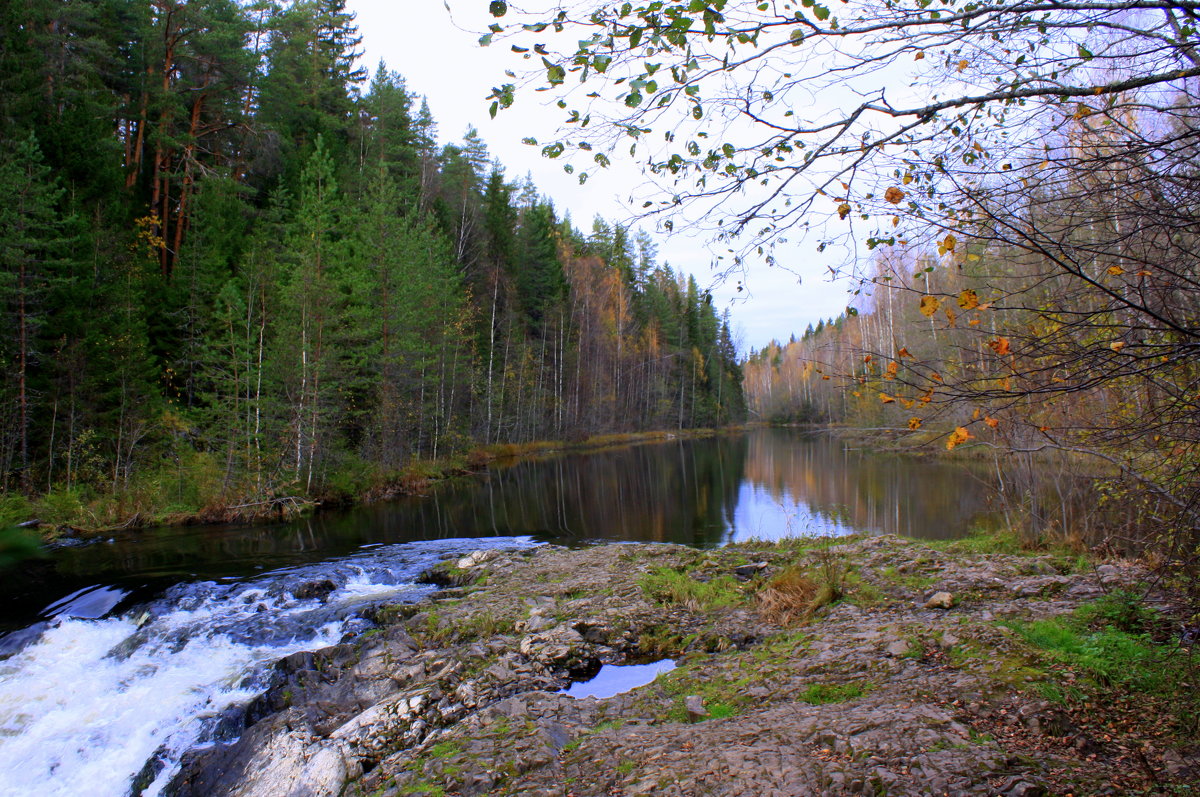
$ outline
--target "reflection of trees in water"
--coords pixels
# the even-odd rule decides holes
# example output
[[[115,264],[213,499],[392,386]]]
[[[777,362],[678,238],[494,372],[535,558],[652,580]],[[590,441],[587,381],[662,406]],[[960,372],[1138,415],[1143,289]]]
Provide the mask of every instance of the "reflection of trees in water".
[[[778,430],[764,430],[749,437],[746,478],[766,490],[777,503],[796,502],[806,504],[812,512],[856,529],[882,531],[927,538],[945,538],[963,535],[971,521],[988,508],[989,489],[982,477],[976,478],[960,466],[852,450],[842,441],[823,435],[805,435]]]
[[[548,541],[567,542],[594,540],[673,542],[702,546],[719,544],[723,531],[732,525],[738,487],[742,483],[747,443],[741,436],[649,445],[611,451],[568,456],[548,461],[521,464],[491,472],[481,490],[438,494],[437,502],[444,505],[447,521],[462,527],[485,527],[498,534],[533,534]]]

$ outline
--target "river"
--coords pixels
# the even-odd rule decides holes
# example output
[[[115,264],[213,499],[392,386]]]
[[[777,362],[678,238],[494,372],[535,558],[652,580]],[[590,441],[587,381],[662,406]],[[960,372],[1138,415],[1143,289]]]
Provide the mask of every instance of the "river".
[[[923,538],[960,537],[988,514],[985,478],[959,466],[856,450],[836,438],[787,430],[758,431],[557,455],[493,467],[480,476],[451,480],[427,495],[339,511],[278,525],[156,528],[111,535],[88,545],[64,546],[3,575],[0,635],[0,795],[51,794],[125,797],[135,780],[146,795],[160,794],[184,750],[234,737],[240,729],[237,710],[262,690],[270,663],[291,653],[331,645],[369,627],[370,606],[421,599],[431,588],[414,584],[417,574],[442,558],[493,545],[580,544],[595,542],[671,542],[706,548],[751,538],[888,532]]]

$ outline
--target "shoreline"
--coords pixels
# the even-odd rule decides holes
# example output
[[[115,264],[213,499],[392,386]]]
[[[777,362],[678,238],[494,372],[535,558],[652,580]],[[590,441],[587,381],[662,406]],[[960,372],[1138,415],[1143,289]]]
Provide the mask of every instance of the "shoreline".
[[[278,795],[302,787],[311,795],[512,794],[572,797],[611,795],[941,793],[1014,795],[1126,793],[1169,786],[1180,790],[1200,785],[1200,749],[1194,743],[1196,691],[1183,670],[1185,651],[1167,636],[1169,595],[1150,592],[1151,604],[1128,597],[1150,574],[1138,563],[1081,559],[1064,551],[992,553],[986,539],[935,546],[893,536],[751,542],[706,552],[672,545],[608,544],[573,551],[550,545],[523,551],[482,551],[439,565],[427,578],[444,587],[424,602],[379,608],[374,629],[335,647],[290,657],[276,665],[274,683],[248,710],[247,729],[237,741],[192,753],[167,792],[176,795]],[[677,669],[629,692],[604,699],[567,697],[561,690],[605,664],[641,663],[671,658]],[[1042,638],[1051,632],[1084,641],[1114,660],[1102,663]],[[1113,618],[1122,606],[1143,625],[1120,630]]]
[[[715,429],[696,429],[597,435],[575,441],[539,441],[521,444],[494,444],[475,448],[460,457],[415,462],[396,472],[370,474],[349,493],[332,491],[327,487],[310,496],[284,495],[248,501],[241,499],[191,512],[173,512],[136,511],[113,523],[86,525],[82,516],[61,522],[44,522],[34,516],[11,525],[24,531],[37,533],[45,544],[64,538],[84,539],[114,532],[158,526],[202,526],[224,524],[260,524],[281,522],[328,509],[340,509],[424,493],[446,480],[481,473],[494,465],[503,466],[519,461],[540,459],[569,453],[599,451],[610,448],[708,437],[747,431],[752,425],[737,425]]]

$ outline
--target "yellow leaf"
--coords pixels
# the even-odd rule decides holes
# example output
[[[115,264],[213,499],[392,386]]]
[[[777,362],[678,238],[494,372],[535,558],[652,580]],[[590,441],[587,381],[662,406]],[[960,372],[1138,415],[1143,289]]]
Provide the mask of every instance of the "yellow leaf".
[[[990,428],[995,429],[999,426],[999,420],[989,416],[984,417],[984,421]]]
[[[822,380],[828,381],[832,379],[831,378],[829,375],[823,375],[822,378]]]
[[[974,437],[965,427],[957,427],[951,434],[948,439],[946,445],[946,450],[951,451],[957,446]]]
[[[978,296],[975,290],[967,289],[959,293],[958,302],[959,307],[965,310],[970,310],[979,306]]]
[[[1118,352],[1126,346],[1125,341],[1115,341],[1108,346],[1113,352]]]
[[[968,322],[969,327],[970,326],[976,326],[980,324],[980,319],[973,319]]]
[[[920,428],[922,424],[922,420],[917,417],[911,417],[908,422],[908,428],[915,431]]]
[[[886,394],[881,392],[879,395],[880,402],[886,404],[895,402],[895,398]]]
[[[925,394],[921,397],[921,402],[926,404],[931,402],[933,391],[932,389]]]
[[[914,59],[916,61],[922,60],[925,58],[925,54],[923,52],[919,51],[915,54]]]
[[[1003,356],[1010,353],[1010,343],[1008,339],[1004,337],[998,337],[986,344],[998,355]]]
[[[926,295],[920,301],[920,312],[928,318],[932,317],[939,307],[941,303],[937,297]]]
[[[892,220],[892,226],[895,227],[899,225],[900,219],[898,216],[893,216],[891,222]]]
[[[978,420],[981,414],[981,409],[977,408],[973,411],[972,420]]]
[[[911,173],[906,173],[902,179],[902,184],[906,185],[910,184],[914,179]]]
[[[913,355],[908,351],[906,347],[902,347],[897,354],[898,357],[901,358],[907,357],[915,359]]]
[[[967,260],[970,262],[975,262],[980,260],[980,256],[972,253],[967,255]]]
[[[969,65],[968,61],[964,59],[959,61],[957,65],[957,71],[960,72],[964,71]]]
[[[847,203],[840,203],[837,209],[838,215],[840,220],[844,220],[848,216],[851,211],[851,206]]]
[[[892,204],[898,204],[903,200],[906,195],[904,191],[897,187],[893,186],[887,189],[884,195],[885,200]]]
[[[866,363],[870,363],[872,360],[872,355],[869,354],[863,357],[863,362]]]
[[[930,376],[933,380],[940,383],[944,381],[940,374],[936,372],[931,372]]]
[[[949,233],[940,245],[948,252],[954,252],[956,245],[956,237]]]
[[[885,379],[891,380],[894,379],[898,371],[898,362],[892,361],[887,366],[885,374]]]
[[[950,326],[954,326],[956,322],[956,313],[948,303],[944,308],[944,311]]]
[[[905,399],[900,399],[901,403],[906,409],[910,409],[914,406],[915,402],[913,400]]]
[[[1118,265],[1114,265],[1107,268],[1107,273],[1112,276],[1119,276],[1124,273],[1124,269]]]
[[[861,393],[858,391],[852,391],[852,395],[857,398],[857,397],[861,397]]]

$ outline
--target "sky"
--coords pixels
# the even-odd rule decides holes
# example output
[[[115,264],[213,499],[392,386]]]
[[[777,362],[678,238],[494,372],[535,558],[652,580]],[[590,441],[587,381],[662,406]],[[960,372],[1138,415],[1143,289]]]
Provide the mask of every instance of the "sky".
[[[524,137],[551,139],[564,114],[531,92],[520,93],[513,107],[490,119],[487,98],[493,87],[510,80],[503,71],[520,68],[520,60],[505,46],[479,47],[478,36],[491,20],[485,0],[448,0],[449,9],[438,0],[348,0],[347,8],[356,14],[362,42],[362,62],[372,73],[380,60],[403,76],[410,91],[425,97],[436,120],[440,144],[460,141],[468,126],[475,125],[493,157],[501,161],[511,182],[530,174],[541,192],[551,198],[560,213],[568,211],[576,228],[589,233],[594,216],[644,229],[657,240],[660,261],[694,275],[700,287],[712,290],[716,311],[730,310],[734,337],[743,353],[803,332],[806,326],[842,313],[848,302],[849,282],[830,282],[830,256],[818,256],[813,245],[797,245],[779,255],[787,269],[752,266],[739,292],[737,280],[721,280],[712,265],[721,247],[709,244],[703,235],[681,231],[669,236],[655,232],[652,222],[637,223],[628,198],[646,183],[635,163],[618,160],[608,169],[592,174],[587,186],[580,186],[577,176],[565,174],[562,162],[541,157],[540,149],[520,143]]]

